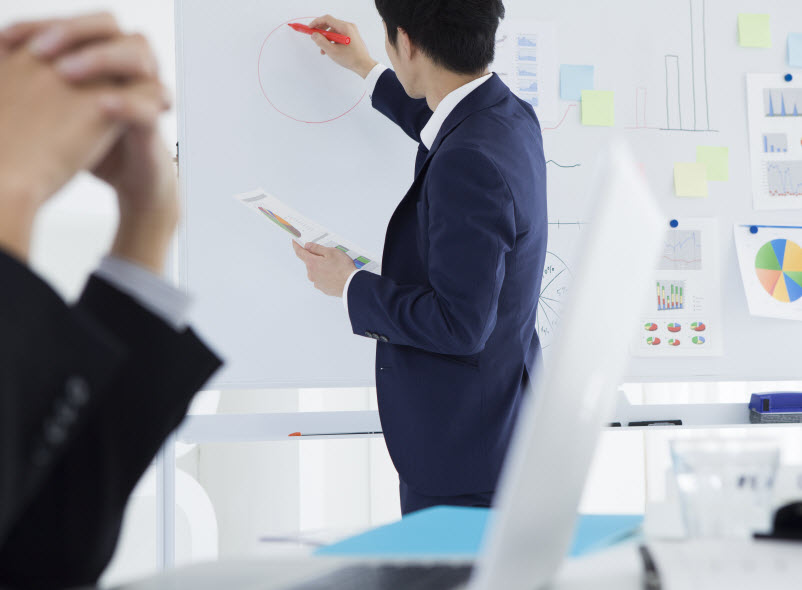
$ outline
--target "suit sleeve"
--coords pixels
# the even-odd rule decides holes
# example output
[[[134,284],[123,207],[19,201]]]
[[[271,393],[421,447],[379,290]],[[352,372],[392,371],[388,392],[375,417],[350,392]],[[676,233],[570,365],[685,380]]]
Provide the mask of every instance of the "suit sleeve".
[[[98,409],[101,393],[108,387],[124,360],[126,351],[121,341],[105,330],[101,324],[81,310],[71,310],[55,292],[26,266],[0,251],[0,275],[3,285],[0,291],[0,443],[0,555],[11,529],[27,508],[36,492],[51,477],[57,463]]]
[[[220,360],[189,330],[178,332],[106,282],[94,277],[90,281],[81,299],[72,312],[90,318],[127,347],[125,359],[101,394],[94,414],[54,466],[47,485],[34,497],[16,528],[11,531],[5,548],[0,553],[0,570],[8,581],[19,587],[58,587],[94,584],[113,554],[128,497],[167,435],[179,425],[193,396],[220,365]],[[43,531],[59,531],[59,535],[49,540]],[[48,563],[48,568],[32,568],[34,562]]]
[[[406,345],[441,354],[467,356],[481,352],[495,326],[498,302],[505,274],[505,257],[515,243],[514,205],[506,184],[494,164],[477,150],[461,148],[439,153],[431,163],[429,195],[428,241],[427,250],[429,285],[401,284],[388,278],[361,271],[354,277],[348,292],[349,312],[354,333],[358,335],[377,335],[393,344]]]
[[[413,99],[409,97],[398,79],[394,71],[387,69],[380,77],[374,90],[372,98],[372,103],[375,108],[395,123],[411,138],[417,142],[421,143],[421,132],[433,114],[425,99]]]

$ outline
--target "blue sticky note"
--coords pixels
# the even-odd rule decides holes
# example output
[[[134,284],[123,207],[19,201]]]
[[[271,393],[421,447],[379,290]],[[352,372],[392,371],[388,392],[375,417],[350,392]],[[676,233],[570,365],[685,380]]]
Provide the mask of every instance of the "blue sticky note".
[[[795,67],[802,68],[802,33],[790,33],[788,37],[788,60],[790,66]]]
[[[581,94],[583,90],[594,90],[594,66],[582,65],[561,65],[560,95],[563,100],[577,101],[581,100]]]
[[[375,529],[318,550],[315,555],[328,556],[403,558],[448,557],[471,559],[477,556],[481,547],[485,529],[493,514],[492,510],[477,508],[453,507],[437,507],[414,513],[398,522]],[[637,535],[643,520],[643,515],[580,515],[575,530],[570,556],[579,557],[614,545]]]

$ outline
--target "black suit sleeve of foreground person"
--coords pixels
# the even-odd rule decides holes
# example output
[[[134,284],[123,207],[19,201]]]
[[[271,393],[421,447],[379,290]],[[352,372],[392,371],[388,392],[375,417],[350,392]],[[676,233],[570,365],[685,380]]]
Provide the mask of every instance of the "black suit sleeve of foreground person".
[[[27,267],[10,256],[0,252],[0,588],[62,588],[95,583],[114,552],[127,499],[167,435],[179,425],[195,393],[220,365],[220,361],[190,330],[178,331],[106,282],[93,276],[77,304],[69,306]]]

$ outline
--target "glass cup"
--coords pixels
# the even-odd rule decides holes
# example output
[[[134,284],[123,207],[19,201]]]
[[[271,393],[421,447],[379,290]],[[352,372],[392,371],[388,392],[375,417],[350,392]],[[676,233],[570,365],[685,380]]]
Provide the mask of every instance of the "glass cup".
[[[688,537],[748,538],[755,532],[765,532],[771,529],[772,494],[780,457],[779,447],[775,441],[760,439],[743,440],[729,439],[683,439],[671,441],[671,452],[684,520]]]

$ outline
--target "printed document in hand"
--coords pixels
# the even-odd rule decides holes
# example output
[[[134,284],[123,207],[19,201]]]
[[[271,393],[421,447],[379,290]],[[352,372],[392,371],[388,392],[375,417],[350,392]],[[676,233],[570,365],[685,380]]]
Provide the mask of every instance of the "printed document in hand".
[[[365,250],[356,246],[306,217],[262,189],[258,189],[247,193],[235,195],[235,199],[252,211],[267,220],[280,231],[286,232],[294,241],[303,246],[309,243],[314,243],[326,247],[339,249],[345,253],[351,258],[358,269],[380,274],[381,270],[379,258],[367,254]]]

